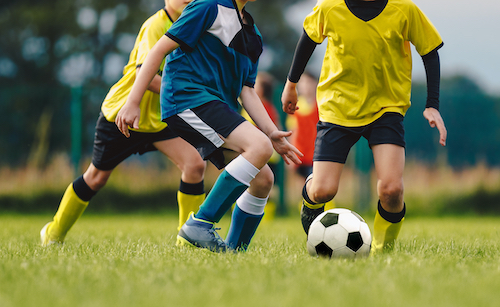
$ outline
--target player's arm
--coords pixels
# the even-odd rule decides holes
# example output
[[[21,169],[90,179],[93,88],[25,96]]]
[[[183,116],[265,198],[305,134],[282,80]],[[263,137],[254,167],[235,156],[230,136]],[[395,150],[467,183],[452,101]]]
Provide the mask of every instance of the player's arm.
[[[160,94],[161,80],[161,76],[157,73],[153,78],[147,89],[148,90],[157,94]],[[136,68],[136,75],[138,75],[142,65]]]
[[[298,157],[302,157],[303,155],[300,151],[288,142],[286,138],[293,133],[290,131],[280,131],[273,122],[268,114],[254,88],[248,86],[244,86],[241,92],[240,97],[244,108],[255,123],[270,139],[274,148],[284,159],[285,163],[290,164],[291,161],[296,164],[300,164],[302,163]]]
[[[436,49],[422,57],[426,73],[427,85],[427,99],[425,109],[423,113],[424,117],[428,120],[429,124],[432,128],[436,127],[438,129],[440,136],[439,142],[442,146],[446,146],[447,131],[443,120],[440,114],[439,109],[440,68],[440,64],[438,50]]]
[[[281,99],[282,103],[283,111],[289,114],[293,114],[298,108],[297,106],[298,96],[296,87],[299,80],[304,71],[309,60],[317,45],[307,34],[304,29],[304,31],[297,44],[292,63],[284,88]]]
[[[164,58],[179,46],[177,43],[167,36],[163,36],[155,45],[148,54],[137,76],[133,86],[125,104],[121,109],[118,114],[115,122],[120,131],[127,137],[131,136],[128,129],[129,126],[138,130],[138,126],[140,114],[140,103],[145,92],[149,87],[157,72]]]

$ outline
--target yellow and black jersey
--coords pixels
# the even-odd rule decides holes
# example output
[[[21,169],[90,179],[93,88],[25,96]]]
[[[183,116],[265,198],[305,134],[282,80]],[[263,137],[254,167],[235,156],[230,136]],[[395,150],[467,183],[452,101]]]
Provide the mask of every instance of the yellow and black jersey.
[[[156,43],[167,31],[173,23],[166,10],[162,9],[146,20],[143,24],[136,39],[133,49],[130,54],[129,60],[123,71],[123,76],[117,83],[113,85],[105,98],[101,108],[103,114],[108,121],[114,122],[119,111],[125,103],[130,92],[136,77],[136,68],[142,65],[148,53]],[[141,112],[138,132],[157,132],[162,130],[166,127],[165,123],[161,121],[161,115],[159,99],[159,95],[148,90],[145,93],[140,104]],[[163,62],[160,69],[163,70]]]
[[[441,46],[443,41],[436,29],[420,9],[411,0],[388,0],[379,14],[368,20],[359,17],[352,12],[345,0],[319,0],[313,11],[305,18],[304,29],[309,38],[316,43],[320,43],[327,39],[327,48],[324,59],[317,92],[320,121],[351,127],[364,126],[374,121],[387,112],[395,112],[404,116],[410,105],[412,62],[410,43],[414,45],[419,55],[425,55]]]

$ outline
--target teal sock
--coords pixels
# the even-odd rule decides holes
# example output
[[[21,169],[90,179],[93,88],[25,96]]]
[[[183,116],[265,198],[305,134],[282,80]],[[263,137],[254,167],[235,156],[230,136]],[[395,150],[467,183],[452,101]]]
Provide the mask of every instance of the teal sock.
[[[196,218],[202,219],[217,223],[233,204],[248,187],[247,185],[237,180],[224,169],[217,179],[215,183],[199,210],[196,214]]]
[[[253,237],[262,218],[265,214],[258,215],[254,215],[247,213],[241,209],[236,205],[233,211],[230,228],[226,240],[226,244],[232,249],[246,251],[250,242]]]

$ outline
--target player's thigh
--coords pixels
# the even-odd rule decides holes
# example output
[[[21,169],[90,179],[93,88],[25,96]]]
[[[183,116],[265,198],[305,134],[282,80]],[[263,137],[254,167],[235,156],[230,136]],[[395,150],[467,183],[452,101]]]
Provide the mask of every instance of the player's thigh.
[[[248,121],[245,121],[237,127],[225,138],[223,138],[225,142],[224,147],[231,150],[242,153],[247,151],[256,150],[269,151],[270,148],[272,155],[272,145],[268,137],[260,130]]]
[[[384,183],[398,183],[402,182],[405,163],[405,148],[401,146],[393,144],[380,144],[378,145],[373,145],[372,148],[373,155],[375,168],[378,180]]]
[[[153,145],[161,152],[165,155],[181,169],[182,169],[187,165],[205,166],[205,162],[204,161],[197,150],[190,144],[184,140],[180,137],[176,137],[176,138],[154,142]]]

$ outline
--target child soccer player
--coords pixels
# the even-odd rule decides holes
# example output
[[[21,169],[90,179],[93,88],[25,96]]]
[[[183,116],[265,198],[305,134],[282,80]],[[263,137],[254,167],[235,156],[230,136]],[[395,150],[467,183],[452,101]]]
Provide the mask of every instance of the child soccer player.
[[[292,115],[296,109],[297,98],[296,85],[316,45],[327,39],[328,43],[323,63],[317,94],[320,121],[317,126],[317,136],[314,155],[313,176],[304,185],[301,218],[306,233],[315,217],[323,211],[324,203],[333,198],[337,192],[341,173],[350,149],[362,136],[367,139],[372,150],[377,178],[378,208],[375,219],[372,246],[372,252],[376,253],[392,246],[399,233],[406,211],[403,195],[403,172],[405,161],[405,147],[403,118],[410,104],[412,58],[410,47],[411,42],[422,57],[426,71],[428,94],[424,115],[431,127],[437,127],[440,135],[439,143],[445,147],[447,132],[439,111],[439,90],[440,72],[438,50],[443,44],[441,37],[428,19],[411,0],[321,0],[304,20],[304,31],[298,43],[292,64],[282,96],[283,110]]]
[[[67,233],[86,208],[90,200],[106,183],[114,168],[132,154],[158,150],[171,159],[180,169],[182,173],[180,186],[177,194],[179,207],[179,229],[187,219],[190,212],[198,209],[205,197],[203,178],[206,164],[200,157],[195,148],[171,131],[160,118],[159,92],[161,81],[160,75],[155,75],[148,88],[140,98],[141,106],[141,120],[137,124],[129,139],[124,137],[114,123],[117,113],[125,103],[137,74],[140,70],[146,56],[154,45],[164,34],[181,13],[190,0],[165,0],[165,7],[145,21],[140,30],[128,62],[124,69],[123,76],[110,90],[101,106],[101,113],[97,121],[96,128],[92,161],[85,173],[69,185],[62,198],[59,208],[52,221],[45,225],[41,231],[42,246],[63,242]]]
[[[116,122],[120,130],[128,137],[128,127],[135,127],[140,115],[140,99],[164,58],[168,54],[162,78],[161,103],[163,121],[168,123],[169,127],[194,146],[205,160],[209,160],[220,169],[224,168],[199,210],[183,225],[177,237],[179,245],[188,245],[220,252],[228,249],[245,250],[262,218],[267,198],[273,182],[273,175],[267,163],[273,152],[273,147],[288,162],[300,163],[300,152],[285,139],[292,133],[278,130],[267,113],[253,87],[257,73],[258,60],[262,50],[262,40],[250,14],[244,8],[246,3],[253,0],[195,0],[188,5],[181,16],[152,49],[143,65],[126,104],[119,114]],[[232,215],[231,226],[224,242],[213,227],[236,201],[236,205]],[[260,130],[242,117],[238,112],[238,96],[243,106]],[[233,151],[239,155],[226,165],[227,155]]]

